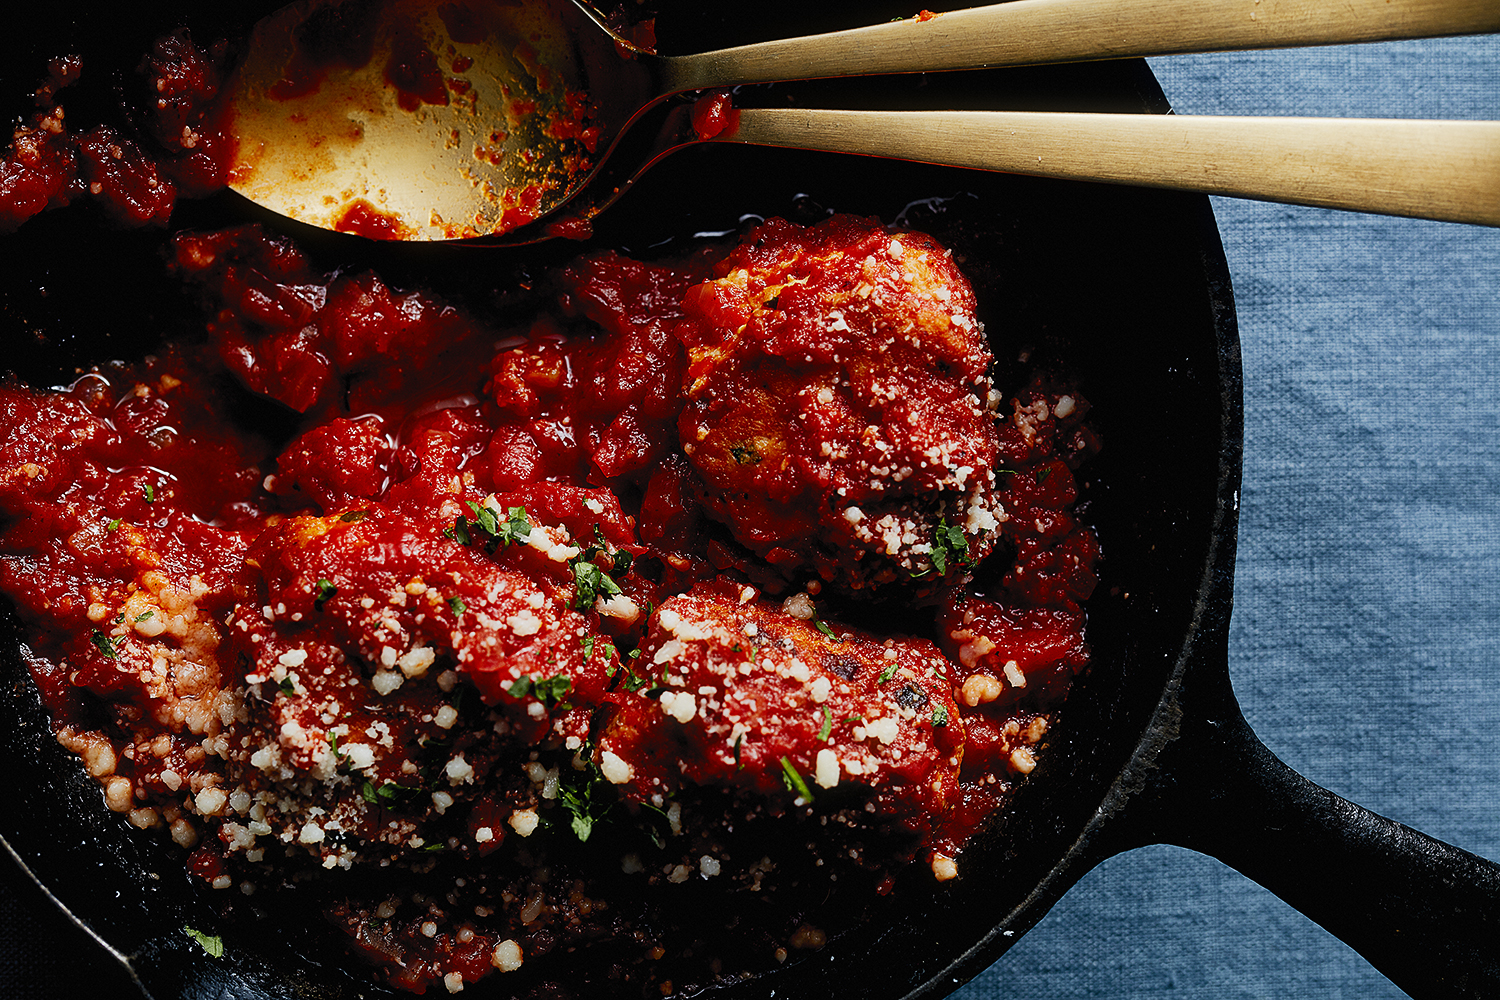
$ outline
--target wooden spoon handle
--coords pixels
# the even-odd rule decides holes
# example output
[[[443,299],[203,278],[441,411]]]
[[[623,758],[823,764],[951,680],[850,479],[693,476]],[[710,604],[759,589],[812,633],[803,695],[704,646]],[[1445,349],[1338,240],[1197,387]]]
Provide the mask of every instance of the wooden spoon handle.
[[[788,109],[743,109],[736,129],[715,140],[861,154],[1031,175],[1177,189],[1263,200],[1494,226],[1500,226],[1500,122],[1355,119],[1225,117],[1047,112],[889,112]]]
[[[666,92],[785,80],[1070,62],[1177,53],[1304,46],[1500,32],[1500,3],[1495,0],[1116,0],[1017,0],[1007,3],[939,14],[926,21],[915,18],[845,31],[756,44],[662,60]]]

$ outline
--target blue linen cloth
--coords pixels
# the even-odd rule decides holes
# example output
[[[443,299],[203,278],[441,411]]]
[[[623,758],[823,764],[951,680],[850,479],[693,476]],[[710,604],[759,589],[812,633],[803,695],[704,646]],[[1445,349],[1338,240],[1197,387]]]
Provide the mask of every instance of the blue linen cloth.
[[[1215,198],[1214,207],[1234,283],[1245,371],[1245,460],[1229,668],[1247,721],[1289,766],[1348,799],[1489,859],[1500,860],[1500,441],[1500,230]],[[1350,949],[1256,885],[1212,859],[1176,848],[1154,846],[1109,860],[1087,876],[1002,959],[954,996],[956,1000],[1155,1000],[1169,997],[1364,1000],[1405,996]],[[1150,62],[1177,113],[1500,119],[1500,36],[1334,48],[1171,57]]]
[[[1500,231],[1217,199],[1214,204],[1233,276],[1244,348],[1246,443],[1230,671],[1245,715],[1271,749],[1303,774],[1348,798],[1488,858],[1500,855],[1500,501]],[[1144,1000],[1169,997],[1381,998],[1402,994],[1346,947],[1266,892],[1213,860],[1162,846],[1111,859],[1084,879],[1002,960],[956,995],[959,1000]],[[1286,52],[1175,57],[1152,63],[1178,112],[1500,119],[1500,36]],[[29,1000],[96,993],[105,974],[80,970],[70,929],[0,884],[0,997]]]

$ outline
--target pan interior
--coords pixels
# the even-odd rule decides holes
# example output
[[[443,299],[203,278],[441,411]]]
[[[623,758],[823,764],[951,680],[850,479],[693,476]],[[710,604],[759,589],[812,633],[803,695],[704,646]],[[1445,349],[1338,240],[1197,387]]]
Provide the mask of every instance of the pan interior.
[[[996,826],[964,858],[965,876],[941,890],[898,899],[823,951],[728,991],[736,995],[821,995],[885,997],[946,992],[1010,943],[994,924],[1013,912],[1008,931],[1025,931],[1069,880],[1036,891],[1075,845],[1135,747],[1191,634],[1219,627],[1218,611],[1199,621],[1203,580],[1232,564],[1232,530],[1216,522],[1217,507],[1238,467],[1238,357],[1222,255],[1205,198],[776,150],[715,147],[685,151],[661,165],[599,222],[590,245],[646,255],[668,253],[694,232],[735,230],[747,216],[783,215],[806,223],[832,210],[898,218],[952,246],[972,279],[1003,375],[1023,353],[1056,358],[1074,372],[1091,403],[1106,450],[1084,470],[1088,514],[1105,547],[1101,586],[1089,606],[1093,666],[1069,699],[1042,764]],[[134,962],[154,995],[346,997],[385,995],[331,950],[289,927],[224,927],[226,958],[213,961],[181,933],[182,926],[217,927],[216,902],[189,880],[170,846],[136,835],[103,808],[96,786],[51,738],[27,677],[17,625],[8,612],[0,624],[0,677],[9,695],[0,706],[0,749],[11,808],[0,819],[0,833],[63,904]],[[85,206],[40,216],[0,243],[4,280],[1,341],[15,346],[4,364],[35,385],[69,381],[76,367],[113,357],[139,358],[163,335],[182,335],[193,327],[195,312],[159,263],[165,233],[107,231]],[[831,106],[1052,108],[1160,112],[1165,104],[1143,62],[755,88],[743,100]],[[25,92],[52,54],[82,50],[87,71],[127,75],[151,37],[187,22],[202,39],[262,12],[253,7],[206,13],[186,5],[141,19],[48,19],[16,27],[4,41],[7,93]],[[372,266],[393,283],[455,291],[521,279],[586,249],[558,243],[507,251],[377,245],[298,230],[313,252],[352,266]],[[910,12],[856,3],[738,5],[657,3],[661,51],[683,51],[870,22]],[[172,228],[221,226],[264,217],[230,196],[181,205]],[[493,978],[471,987],[482,996],[500,988]]]

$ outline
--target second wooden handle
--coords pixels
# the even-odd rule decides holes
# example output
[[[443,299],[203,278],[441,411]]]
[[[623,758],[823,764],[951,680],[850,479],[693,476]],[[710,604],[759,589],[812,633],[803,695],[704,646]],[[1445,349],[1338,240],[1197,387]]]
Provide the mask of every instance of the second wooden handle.
[[[1500,226],[1500,122],[1363,119],[1273,118],[1032,112],[886,112],[770,109],[744,109],[737,130],[719,140],[861,154],[1023,174],[1186,190],[1270,201],[1496,226]]]

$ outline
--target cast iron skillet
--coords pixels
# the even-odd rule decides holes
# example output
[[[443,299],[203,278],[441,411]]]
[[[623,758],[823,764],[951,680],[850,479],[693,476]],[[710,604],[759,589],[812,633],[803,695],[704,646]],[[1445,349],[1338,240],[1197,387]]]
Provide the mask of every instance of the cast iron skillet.
[[[1092,402],[1107,449],[1088,469],[1090,517],[1105,542],[1103,582],[1089,609],[1094,666],[1072,694],[1043,761],[995,828],[964,855],[964,877],[937,892],[905,898],[811,956],[723,991],[727,997],[941,997],[998,957],[1092,866],[1109,855],[1149,843],[1174,843],[1207,853],[1244,872],[1352,945],[1413,996],[1495,996],[1500,986],[1500,867],[1349,804],[1287,770],[1251,733],[1234,702],[1225,666],[1242,442],[1239,354],[1228,275],[1207,199],[780,151],[714,148],[678,153],[599,223],[594,243],[648,255],[697,230],[733,230],[743,214],[784,214],[810,222],[827,209],[878,214],[931,230],[967,258],[1004,371],[1021,348],[1067,359]],[[184,875],[174,850],[131,831],[104,809],[95,785],[52,739],[18,654],[20,635],[8,610],[0,624],[0,760],[4,760],[0,838],[26,871],[154,997],[385,997],[360,966],[294,926],[221,922],[217,898]],[[0,242],[4,363],[36,385],[68,381],[77,366],[112,357],[138,358],[160,337],[189,333],[195,314],[159,264],[163,233],[109,231],[86,206],[41,216]],[[801,102],[806,105],[1056,108],[1165,112],[1167,105],[1143,61],[996,73],[757,89],[740,100]],[[70,121],[119,118],[118,94],[136,84],[130,71],[152,37],[186,23],[200,40],[233,33],[265,10],[263,5],[202,10],[156,6],[149,16],[20,14],[3,41],[7,107],[32,85],[49,55],[81,50],[91,84],[68,104]],[[729,5],[663,2],[659,28],[662,51],[680,51],[850,25],[908,13],[904,6],[861,3]],[[295,230],[315,252],[378,269],[394,284],[426,284],[458,293],[539,270],[579,252],[577,244],[503,252],[377,246]],[[221,226],[261,216],[230,195],[180,207],[173,226]],[[225,955],[213,959],[181,932],[184,925],[223,935]],[[469,988],[481,996],[500,994],[506,984],[497,975]]]

